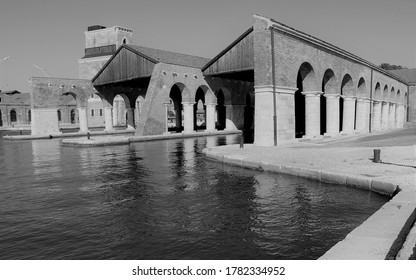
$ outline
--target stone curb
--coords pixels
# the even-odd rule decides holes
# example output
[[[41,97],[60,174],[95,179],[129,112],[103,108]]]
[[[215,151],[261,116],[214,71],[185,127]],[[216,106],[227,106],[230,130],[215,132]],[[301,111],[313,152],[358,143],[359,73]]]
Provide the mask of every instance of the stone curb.
[[[406,192],[406,195],[398,195],[394,197],[380,209],[354,230],[318,259],[367,259],[372,260],[381,259],[391,259],[395,258],[405,241],[408,232],[415,221],[416,205],[416,201],[412,200],[412,196],[416,196],[416,192]],[[223,163],[241,167],[278,173],[287,174],[319,181],[364,189],[390,196],[396,195],[400,190],[399,185],[372,179],[368,177],[363,176],[339,173],[328,171],[276,164],[266,161],[258,161],[244,156],[224,155],[214,149],[207,148],[202,151],[206,158],[222,162]]]
[[[273,172],[301,177],[323,182],[328,183],[343,185],[369,190],[385,195],[392,196],[396,194],[400,190],[398,186],[392,183],[379,181],[365,176],[337,173],[329,171],[305,168],[287,165],[281,165],[265,161],[257,161],[244,156],[234,155],[223,155],[220,153],[214,152],[209,148],[203,150],[203,154],[208,158],[216,160],[227,164],[251,169],[268,171]]]
[[[74,132],[76,133],[67,133],[53,134],[31,135],[19,135],[7,136],[9,135],[3,136],[4,141],[5,140],[13,140],[11,141],[20,140],[38,140],[43,139],[64,138],[71,138],[78,137],[87,136],[87,133],[83,132],[82,133],[78,132]],[[94,131],[90,132],[90,135],[93,136],[115,135],[133,134],[135,132],[133,131],[129,131],[121,130],[119,131],[113,131],[109,132],[101,131]]]
[[[173,134],[157,135],[142,136],[120,137],[114,137],[106,139],[65,139],[61,142],[63,146],[78,147],[95,147],[99,146],[120,145],[126,145],[135,142],[145,142],[163,140],[178,139],[199,137],[221,135],[225,135],[240,134],[242,131],[217,131],[215,132],[199,132],[187,134],[177,133]]]

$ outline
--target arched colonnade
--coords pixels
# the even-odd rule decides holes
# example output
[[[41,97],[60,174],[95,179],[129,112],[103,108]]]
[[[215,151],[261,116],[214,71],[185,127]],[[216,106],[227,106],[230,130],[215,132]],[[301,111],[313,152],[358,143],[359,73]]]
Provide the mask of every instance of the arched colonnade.
[[[371,90],[371,82],[364,75],[353,78],[353,76],[347,72],[337,76],[332,69],[326,69],[322,77],[318,77],[314,68],[310,63],[304,61],[298,69],[297,74],[297,90],[295,94],[295,138],[313,138],[326,135],[333,136],[340,134],[361,133],[366,133],[370,131],[379,131],[403,127],[405,119],[407,93],[400,90],[398,86],[374,79],[374,88]]]

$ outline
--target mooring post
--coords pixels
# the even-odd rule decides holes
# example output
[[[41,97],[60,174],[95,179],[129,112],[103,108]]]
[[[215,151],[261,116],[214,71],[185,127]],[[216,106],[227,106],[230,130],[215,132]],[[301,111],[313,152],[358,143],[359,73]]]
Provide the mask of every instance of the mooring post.
[[[373,152],[374,150],[374,155],[373,162],[377,163],[381,162],[380,156],[381,150],[379,149],[374,149]]]
[[[90,140],[90,132],[88,130],[87,135],[87,139]]]

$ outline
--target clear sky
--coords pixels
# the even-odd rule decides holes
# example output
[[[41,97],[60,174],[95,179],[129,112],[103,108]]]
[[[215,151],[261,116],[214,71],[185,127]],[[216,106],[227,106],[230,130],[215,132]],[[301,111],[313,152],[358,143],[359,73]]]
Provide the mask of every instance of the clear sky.
[[[34,63],[54,77],[78,78],[78,66],[77,59],[83,57],[84,47],[84,32],[89,25],[120,26],[134,29],[134,44],[211,58],[217,54],[252,25],[252,14],[258,14],[274,19],[333,44],[376,64],[384,62],[406,66],[412,68],[416,68],[416,0],[203,0],[18,0],[0,0],[0,60],[10,55],[9,59],[0,63],[0,89],[5,90],[16,89],[23,92],[28,91],[28,79],[32,76],[45,76],[41,71],[35,68]]]

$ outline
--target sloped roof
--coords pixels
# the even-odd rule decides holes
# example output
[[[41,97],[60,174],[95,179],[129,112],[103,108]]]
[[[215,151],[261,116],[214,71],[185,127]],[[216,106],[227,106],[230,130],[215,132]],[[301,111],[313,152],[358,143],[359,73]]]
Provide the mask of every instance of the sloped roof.
[[[141,54],[150,58],[155,61],[163,63],[184,66],[201,69],[205,65],[210,61],[210,59],[191,55],[183,54],[162,50],[134,45],[123,45],[136,51],[139,55]]]
[[[416,83],[416,68],[412,69],[402,69],[390,70],[388,71],[395,75],[400,77],[408,82],[413,84]]]

